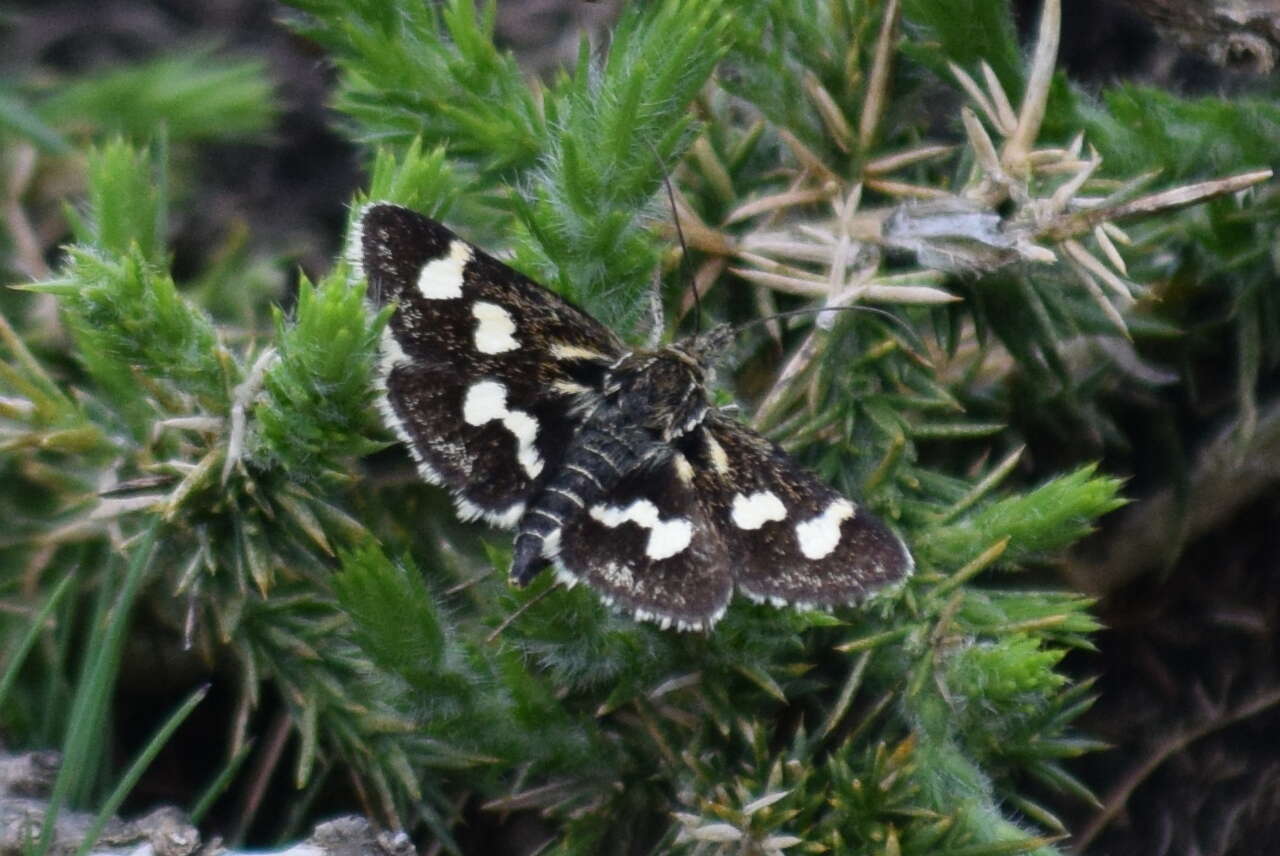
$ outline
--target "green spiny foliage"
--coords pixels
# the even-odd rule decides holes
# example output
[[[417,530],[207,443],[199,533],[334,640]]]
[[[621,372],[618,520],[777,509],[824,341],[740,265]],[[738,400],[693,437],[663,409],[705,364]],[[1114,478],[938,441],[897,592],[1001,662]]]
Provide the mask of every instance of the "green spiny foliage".
[[[607,60],[600,69],[593,69],[588,46],[584,41],[575,73],[549,92],[545,104],[550,132],[543,157],[527,188],[528,202],[515,197],[525,234],[517,245],[516,263],[588,309],[608,325],[631,330],[641,313],[646,286],[659,254],[652,233],[639,220],[649,209],[668,167],[689,144],[692,121],[687,107],[703,86],[724,50],[729,15],[719,2],[664,3],[647,12],[634,7],[617,26]]]
[[[369,374],[385,318],[363,310],[363,287],[342,262],[248,336],[222,328],[168,270],[166,146],[106,141],[88,156],[86,203],[57,277],[31,288],[55,296],[72,331],[69,360],[0,327],[0,512],[15,524],[0,548],[0,589],[7,595],[74,576],[86,597],[49,594],[49,645],[16,644],[0,675],[0,723],[29,742],[59,743],[89,771],[64,773],[69,803],[102,802],[106,778],[73,715],[40,718],[34,698],[100,726],[127,618],[113,618],[103,651],[84,665],[67,653],[79,626],[103,627],[122,565],[170,647],[184,644],[237,677],[239,714],[227,750],[229,769],[242,758],[251,712],[279,698],[295,738],[293,782],[306,788],[340,767],[394,824],[423,825],[450,851],[464,802],[488,812],[540,811],[555,833],[550,852],[688,852],[1049,853],[1062,824],[1023,793],[1026,776],[1087,799],[1063,761],[1095,746],[1070,731],[1090,688],[1066,683],[1057,664],[1097,629],[1083,597],[1009,584],[1064,549],[1119,503],[1120,482],[1083,466],[1063,475],[1018,472],[1018,439],[1002,425],[1022,377],[1039,399],[1106,424],[1096,390],[1127,375],[1121,359],[1081,376],[1067,352],[1101,336],[1117,348],[1179,329],[1145,302],[1106,300],[1066,273],[1068,240],[1109,241],[1070,230],[1082,207],[1049,205],[1068,178],[1034,171],[994,177],[980,127],[958,118],[968,149],[925,152],[917,106],[929,74],[988,61],[1006,87],[1028,88],[1004,2],[974,3],[962,22],[943,0],[906,2],[902,52],[881,4],[830,2],[748,4],[679,0],[634,6],[599,54],[584,44],[576,65],[548,84],[533,83],[492,43],[493,5],[296,0],[298,30],[329,50],[342,73],[336,105],[371,164],[369,199],[394,200],[449,222],[634,337],[655,268],[670,318],[692,303],[688,282],[665,266],[661,180],[671,169],[705,313],[740,322],[817,297],[879,300],[893,317],[853,312],[830,328],[795,321],[743,333],[728,380],[759,405],[758,423],[838,487],[860,497],[903,530],[921,566],[910,584],[859,609],[809,614],[738,602],[710,636],[674,635],[611,613],[589,592],[540,581],[525,593],[504,587],[508,541],[457,523],[437,490],[359,476],[356,459],[388,443],[374,419]],[[1140,224],[1130,262],[1135,275],[1177,256],[1212,279],[1248,262],[1260,222],[1234,203],[1217,202],[1197,212]],[[1122,171],[1081,181],[1078,192],[1127,192],[1124,150],[1138,151],[1162,129],[1125,128],[1121,93],[1092,106],[1060,80],[1051,87],[1045,133],[1062,153],[1084,119]],[[80,86],[80,93],[181,91],[201,69],[175,62]],[[1225,123],[1222,171],[1257,166],[1257,128]],[[1255,374],[1274,335],[1244,319],[1239,347]],[[1000,245],[978,216],[1008,206],[1023,243]],[[1162,99],[1164,111],[1190,128],[1215,105]],[[952,206],[928,210],[901,203],[906,186],[933,190]],[[203,277],[226,286],[255,279],[249,259]],[[0,107],[0,124],[49,145],[21,112]],[[259,80],[240,72],[234,103],[266,101]],[[193,112],[169,136],[190,141],[212,135]],[[1238,305],[1268,305],[1252,267]],[[0,612],[0,634],[25,639],[33,628]],[[909,242],[900,223],[946,227]],[[41,119],[60,130],[67,114],[50,106]],[[968,259],[966,275],[927,260]],[[110,128],[151,129],[144,115]],[[1083,150],[1054,162],[1081,169]]]
[[[174,144],[262,137],[277,113],[263,63],[253,60],[228,60],[205,46],[170,56],[164,56],[136,65],[119,67],[74,80],[59,80],[54,87],[47,78],[40,85],[0,90],[0,127],[11,140],[31,143],[54,156],[66,156],[73,151],[69,140],[101,139],[118,134],[140,141],[155,137],[162,131]]]
[[[321,469],[341,473],[343,460],[378,448],[370,439],[374,395],[369,382],[377,337],[389,313],[369,322],[363,312],[364,289],[351,286],[346,266],[339,264],[318,286],[302,279],[291,319],[278,309],[275,314],[276,353],[263,356],[267,362],[262,381],[264,394],[255,407],[252,417],[263,451],[275,458],[275,466],[300,482]]]
[[[161,126],[173,141],[241,140],[261,136],[274,119],[271,91],[262,63],[254,60],[231,61],[215,56],[209,48],[199,48],[174,56],[162,57],[140,65],[116,69],[101,75],[65,85],[38,106],[43,119],[56,127],[69,127],[80,133],[119,134],[136,139],[147,139]]]
[[[394,143],[403,148],[419,137],[431,143],[448,139],[455,156],[485,177],[529,169],[538,159],[545,130],[536,99],[511,55],[501,53],[492,42],[495,4],[488,3],[481,15],[472,2],[456,0],[441,7],[389,4],[373,0],[305,0],[291,5],[310,14],[307,20],[298,24],[298,30],[325,47],[345,73],[337,106],[353,120],[356,135],[368,142]]]
[[[166,174],[163,149],[158,146],[150,153],[139,152],[118,138],[90,151],[87,169],[89,190],[88,207],[92,215],[87,222],[72,214],[73,231],[77,242],[116,256],[125,256],[135,247],[143,260],[158,266],[164,266],[166,231],[165,216],[169,202],[166,196]],[[174,300],[171,295],[165,302],[169,312]],[[128,306],[126,313],[139,307]]]

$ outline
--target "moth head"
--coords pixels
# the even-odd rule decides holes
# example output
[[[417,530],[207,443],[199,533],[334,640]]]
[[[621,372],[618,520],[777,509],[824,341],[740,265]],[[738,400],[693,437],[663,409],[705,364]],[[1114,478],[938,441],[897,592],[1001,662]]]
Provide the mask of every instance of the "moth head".
[[[678,349],[705,369],[713,367],[724,358],[740,329],[728,324],[719,324],[705,332],[701,332],[680,341],[671,347]]]
[[[634,352],[627,355],[610,369],[604,385],[604,393],[630,422],[644,426],[667,441],[693,430],[704,418],[708,409],[706,384],[707,376],[704,366],[680,345],[671,345],[652,352]]]

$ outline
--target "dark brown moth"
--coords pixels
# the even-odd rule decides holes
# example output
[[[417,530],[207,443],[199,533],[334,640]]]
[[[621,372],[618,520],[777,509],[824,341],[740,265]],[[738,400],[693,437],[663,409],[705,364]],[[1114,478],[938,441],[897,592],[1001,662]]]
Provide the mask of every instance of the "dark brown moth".
[[[516,530],[511,580],[522,587],[549,566],[567,583],[586,582],[609,603],[642,619],[681,629],[708,629],[723,615],[735,588],[753,600],[815,608],[852,604],[910,575],[913,565],[909,551],[884,522],[830,488],[772,443],[709,404],[710,365],[733,335],[725,326],[652,350],[634,350],[584,311],[461,239],[435,220],[398,206],[376,202],[362,209],[351,249],[376,303],[397,306],[384,335],[379,375],[385,421],[408,446],[424,478],[451,490],[461,516]]]

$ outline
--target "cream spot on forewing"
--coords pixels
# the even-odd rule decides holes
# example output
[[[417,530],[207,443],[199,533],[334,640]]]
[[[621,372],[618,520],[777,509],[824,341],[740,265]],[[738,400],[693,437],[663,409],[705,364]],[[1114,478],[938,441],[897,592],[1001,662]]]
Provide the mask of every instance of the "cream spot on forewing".
[[[787,515],[786,508],[777,495],[770,491],[764,490],[749,495],[739,494],[735,495],[730,516],[737,527],[744,530],[758,530],[767,522],[784,520]]]
[[[590,392],[589,387],[570,380],[556,380],[551,385],[553,390],[558,393],[564,395],[575,395]]]
[[[499,305],[485,301],[477,301],[472,308],[472,313],[478,322],[475,334],[475,345],[477,350],[486,354],[495,354],[513,350],[519,347],[519,343],[513,336],[516,330],[516,325],[510,314]]]
[[[552,357],[558,360],[585,360],[604,361],[606,356],[596,351],[581,346],[558,342],[551,345],[550,350]]]
[[[695,473],[691,464],[684,455],[677,452],[673,458],[673,463],[677,476],[681,482],[687,485],[693,482]]]
[[[724,449],[710,432],[706,432],[705,435],[708,451],[712,466],[715,472],[722,475],[728,473],[729,469],[729,463],[727,454]]]
[[[450,244],[447,255],[431,261],[424,265],[418,277],[417,286],[422,296],[428,299],[454,299],[462,296],[464,267],[472,258],[472,247],[461,240],[455,240]]]
[[[512,433],[517,443],[517,460],[530,478],[535,478],[542,471],[543,463],[535,444],[539,426],[536,419],[524,411],[507,409],[507,390],[501,384],[491,380],[476,382],[468,389],[463,406],[463,418],[469,425],[478,426],[486,424],[491,421],[500,420],[506,429]]]
[[[692,540],[693,528],[690,521],[680,518],[663,521],[659,520],[659,511],[653,503],[644,499],[640,499],[625,507],[598,505],[592,507],[588,513],[591,517],[609,528],[615,528],[629,521],[650,531],[645,552],[650,559],[661,560],[669,558],[684,550]]]
[[[799,524],[795,527],[800,549],[803,555],[812,560],[822,559],[833,552],[840,540],[842,522],[854,516],[855,508],[848,500],[841,498],[832,502],[821,515]]]

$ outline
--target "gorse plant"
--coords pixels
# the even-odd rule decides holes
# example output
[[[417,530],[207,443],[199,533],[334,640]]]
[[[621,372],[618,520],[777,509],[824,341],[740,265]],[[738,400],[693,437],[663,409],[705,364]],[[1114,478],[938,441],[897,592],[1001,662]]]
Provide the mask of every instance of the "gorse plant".
[[[605,46],[584,43],[575,64],[547,82],[531,80],[493,42],[494,7],[469,1],[293,0],[290,26],[328,51],[340,74],[334,102],[343,128],[362,147],[370,188],[351,202],[392,201],[444,220],[631,339],[640,341],[656,281],[669,335],[711,319],[746,322],[784,309],[874,303],[879,310],[790,318],[750,327],[725,369],[754,421],[835,487],[864,501],[905,535],[919,565],[907,587],[859,609],[804,612],[736,602],[712,634],[676,634],[614,615],[585,589],[554,588],[547,574],[528,593],[507,588],[508,538],[457,521],[442,493],[411,479],[371,476],[358,462],[389,445],[370,380],[387,316],[365,309],[364,286],[343,261],[314,283],[304,279],[289,310],[250,331],[231,326],[185,293],[170,271],[165,228],[171,162],[145,105],[199,89],[198,68],[178,61],[83,83],[45,102],[14,107],[6,133],[80,146],[67,111],[149,92],[120,123],[92,128],[134,135],[84,140],[86,201],[71,211],[72,241],[54,274],[25,287],[55,297],[67,336],[65,350],[47,316],[0,324],[0,507],[12,523],[0,545],[0,589],[8,597],[47,597],[47,644],[4,645],[0,725],[8,743],[62,745],[89,754],[72,715],[104,722],[109,679],[92,705],[73,704],[78,627],[121,621],[147,603],[146,630],[164,647],[190,649],[202,671],[234,676],[227,765],[240,764],[259,708],[277,700],[293,743],[295,803],[306,804],[331,770],[355,784],[382,824],[424,831],[447,852],[462,852],[459,830],[538,812],[549,845],[541,853],[1054,853],[1063,823],[1034,795],[1047,788],[1091,800],[1066,760],[1095,747],[1070,722],[1090,703],[1056,668],[1097,629],[1085,598],[1022,583],[1120,504],[1118,480],[1079,465],[1064,474],[1035,472],[1005,422],[1031,396],[1101,431],[1110,429],[1096,390],[1104,383],[1142,383],[1134,344],[1177,329],[1158,314],[1146,283],[1178,255],[1216,276],[1251,259],[1244,247],[1264,227],[1237,193],[1261,179],[1255,126],[1231,123],[1232,105],[1193,103],[1131,88],[1094,104],[1053,75],[1058,3],[1047,2],[1035,51],[1025,70],[1004,2],[973,2],[967,25],[941,0],[667,0],[628,7]],[[1134,103],[1157,105],[1189,133],[1224,133],[1215,179],[1180,164],[1167,179],[1192,182],[1143,196],[1138,180],[1168,147],[1143,148],[1162,128],[1124,126]],[[225,109],[250,126],[271,114],[255,65],[219,70],[228,77],[214,116],[182,111],[173,146],[209,137]],[[71,804],[102,805],[111,779],[105,757],[65,775]],[[926,88],[955,91],[947,140],[921,116]],[[662,182],[670,180],[689,255],[681,264]],[[5,639],[34,639],[29,617],[0,611]],[[108,611],[120,564],[138,590]],[[376,455],[382,474],[409,472],[399,452]],[[256,283],[247,259],[217,281]],[[1163,209],[1222,197],[1197,214]],[[275,296],[258,287],[244,299],[264,306]],[[1232,238],[1190,247],[1202,231]]]

